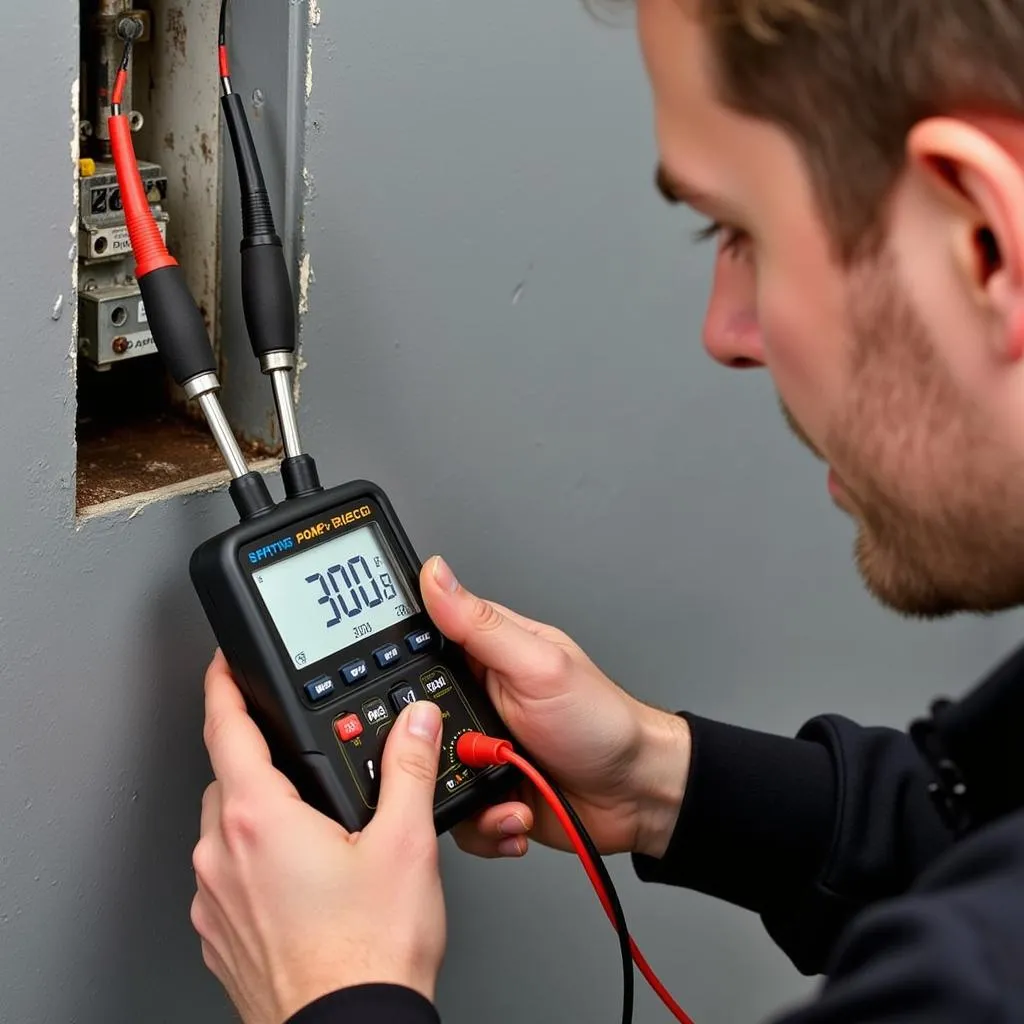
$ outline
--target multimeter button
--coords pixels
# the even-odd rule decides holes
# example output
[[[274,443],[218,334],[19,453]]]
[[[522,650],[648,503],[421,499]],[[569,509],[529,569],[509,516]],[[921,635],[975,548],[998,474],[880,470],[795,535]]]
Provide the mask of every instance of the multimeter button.
[[[447,675],[441,670],[437,670],[427,673],[421,677],[420,681],[429,697],[438,697],[448,692],[451,685]]]
[[[400,651],[397,645],[393,644],[389,644],[374,651],[373,656],[380,668],[385,668],[395,662],[400,658]]]
[[[400,713],[407,706],[417,701],[417,697],[415,692],[412,687],[407,684],[403,684],[390,692],[390,699],[397,713]]]
[[[342,678],[346,684],[351,685],[366,677],[367,675],[367,666],[365,660],[358,660],[344,666],[341,670],[341,674]]]
[[[333,680],[329,677],[321,677],[306,684],[305,689],[307,695],[310,700],[315,703],[322,701],[331,696],[335,691],[335,686]]]
[[[427,629],[410,634],[406,636],[405,641],[410,651],[415,654],[420,652],[432,646],[434,642],[434,634],[432,630]]]
[[[391,717],[391,713],[385,703],[381,698],[377,697],[370,700],[363,704],[362,709],[363,716],[368,723],[372,726],[378,726],[387,722]]]
[[[355,739],[363,733],[363,725],[358,715],[350,714],[334,722],[335,731],[340,740],[345,742]]]

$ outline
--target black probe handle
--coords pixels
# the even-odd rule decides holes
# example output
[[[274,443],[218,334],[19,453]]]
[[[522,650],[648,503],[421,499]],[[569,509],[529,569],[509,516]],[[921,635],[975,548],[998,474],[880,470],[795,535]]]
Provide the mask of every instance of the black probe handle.
[[[258,358],[266,353],[283,351],[294,352],[296,347],[296,326],[292,290],[281,244],[260,244],[247,246],[243,244],[241,255],[241,279],[243,310],[253,352]]]
[[[243,311],[253,351],[257,358],[271,352],[294,352],[296,347],[296,325],[293,295],[281,241],[276,232],[271,205],[242,99],[238,92],[222,96],[222,104],[237,165],[241,196],[243,239],[241,246],[241,275]]]
[[[170,374],[179,385],[203,373],[216,373],[217,366],[203,318],[185,281],[180,266],[174,265],[160,268],[140,277],[138,281],[150,328],[157,348]]]

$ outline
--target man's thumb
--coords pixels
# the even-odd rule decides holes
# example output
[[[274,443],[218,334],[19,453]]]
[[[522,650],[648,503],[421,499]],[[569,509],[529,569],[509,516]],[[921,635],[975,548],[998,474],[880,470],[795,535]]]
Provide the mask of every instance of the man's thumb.
[[[442,720],[440,708],[431,700],[421,700],[409,705],[398,718],[387,739],[383,755],[378,816],[403,828],[433,827],[433,806],[441,742]]]
[[[444,634],[485,666],[513,677],[542,666],[551,645],[522,626],[497,606],[471,593],[459,583],[445,561],[438,556],[429,561],[421,573],[421,589],[428,614]]]

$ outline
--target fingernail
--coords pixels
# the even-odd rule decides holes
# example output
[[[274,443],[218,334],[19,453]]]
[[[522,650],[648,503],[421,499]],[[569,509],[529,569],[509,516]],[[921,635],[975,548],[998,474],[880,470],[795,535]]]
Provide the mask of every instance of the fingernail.
[[[522,838],[516,837],[503,839],[498,845],[498,851],[502,856],[513,857],[521,857],[525,852],[525,842]]]
[[[524,820],[518,815],[510,815],[501,821],[498,826],[498,833],[507,836],[518,836],[527,834],[529,830]]]
[[[440,588],[449,592],[454,593],[458,586],[458,581],[450,568],[443,558],[437,557],[435,560],[432,572],[434,578]]]
[[[410,733],[430,742],[436,741],[442,722],[440,709],[431,701],[417,701],[408,708],[408,728]]]

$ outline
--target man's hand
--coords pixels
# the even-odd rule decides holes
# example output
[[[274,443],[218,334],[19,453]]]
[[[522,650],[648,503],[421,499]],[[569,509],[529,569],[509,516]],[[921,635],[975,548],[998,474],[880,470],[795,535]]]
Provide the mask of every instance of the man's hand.
[[[566,634],[474,596],[459,584],[442,558],[428,561],[421,572],[421,586],[428,612],[443,633],[464,648],[508,728],[527,754],[558,781],[603,853],[633,852],[662,856],[679,814],[689,763],[690,744],[687,724],[680,718],[641,704],[609,679]],[[517,856],[525,853],[527,832],[548,846],[569,850],[569,843],[553,815],[529,786],[521,793],[522,801],[494,807],[453,831],[460,848],[481,856]]]
[[[392,729],[383,756],[379,809],[363,833],[351,834],[301,801],[292,784],[272,766],[268,747],[251,717],[219,651],[207,673],[205,739],[216,779],[204,795],[200,838],[193,857],[198,889],[192,908],[192,921],[201,938],[204,961],[222,983],[247,1024],[280,1024],[315,999],[342,987],[375,982],[402,984],[432,1000],[445,946],[445,916],[433,815],[433,799],[440,747],[440,710],[430,701],[419,702],[405,710]]]

